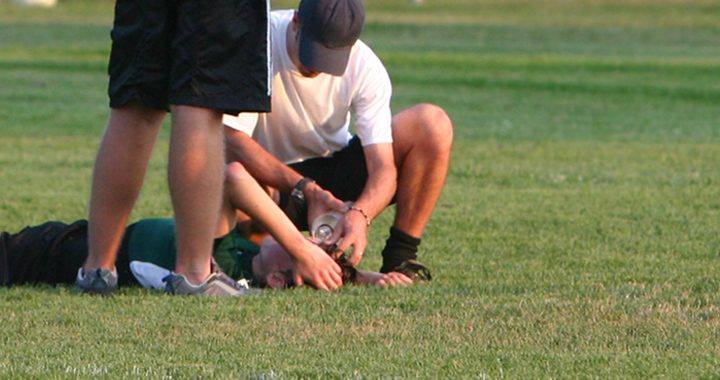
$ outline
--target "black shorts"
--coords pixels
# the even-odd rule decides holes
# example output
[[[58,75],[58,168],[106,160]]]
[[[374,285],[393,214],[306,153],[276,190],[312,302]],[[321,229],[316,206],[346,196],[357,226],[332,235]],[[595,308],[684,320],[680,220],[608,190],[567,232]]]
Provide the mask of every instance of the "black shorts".
[[[79,269],[86,260],[88,253],[88,224],[86,220],[80,220],[70,224],[58,222],[47,222],[43,224],[26,228],[15,234],[0,231],[0,286],[5,286],[29,284],[48,284],[52,285],[63,284],[69,285],[74,284]],[[124,285],[137,283],[129,270],[128,239],[132,232],[133,224],[127,228],[117,255],[116,267],[119,275],[119,285]]]
[[[112,33],[112,48],[109,66],[109,88],[110,106],[116,109],[134,101],[156,109],[169,109],[169,105],[187,105],[219,110],[232,114],[248,111],[265,112],[270,110],[269,76],[271,68],[268,53],[268,0],[116,0],[115,17]]]
[[[313,179],[324,189],[329,191],[337,198],[344,201],[355,201],[361,194],[367,181],[368,174],[363,150],[360,139],[356,136],[351,139],[348,146],[329,157],[309,159],[289,166],[302,175]],[[307,230],[307,209],[292,201],[288,193],[281,193],[280,206],[297,227],[302,230]]]

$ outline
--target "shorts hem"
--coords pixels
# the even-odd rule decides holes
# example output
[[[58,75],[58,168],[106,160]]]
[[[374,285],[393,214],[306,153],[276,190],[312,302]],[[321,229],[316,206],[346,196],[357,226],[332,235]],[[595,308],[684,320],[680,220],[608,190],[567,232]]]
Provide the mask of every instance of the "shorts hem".
[[[180,97],[169,99],[169,105],[181,105],[199,107],[203,108],[219,110],[226,114],[237,115],[243,112],[270,112],[270,98],[251,100],[245,100],[241,102],[232,102],[227,99],[225,96],[219,98],[188,99]]]

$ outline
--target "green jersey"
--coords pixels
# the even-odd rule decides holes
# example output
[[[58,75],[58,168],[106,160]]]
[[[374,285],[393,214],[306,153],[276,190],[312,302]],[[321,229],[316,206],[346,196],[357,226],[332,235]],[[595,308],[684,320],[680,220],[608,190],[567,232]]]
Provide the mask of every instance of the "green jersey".
[[[143,219],[134,224],[128,243],[128,253],[130,261],[136,261],[149,262],[170,270],[175,269],[176,254],[175,219],[165,218],[159,219]],[[259,253],[259,247],[245,238],[234,228],[230,233],[215,240],[213,254],[214,259],[226,274],[233,278],[238,279],[244,278],[250,281],[253,279],[252,272],[252,258]]]

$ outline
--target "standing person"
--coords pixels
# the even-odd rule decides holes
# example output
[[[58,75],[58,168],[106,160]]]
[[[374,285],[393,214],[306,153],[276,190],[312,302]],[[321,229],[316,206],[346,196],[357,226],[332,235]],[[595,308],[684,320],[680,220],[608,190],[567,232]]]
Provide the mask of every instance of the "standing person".
[[[223,273],[211,273],[211,258],[213,235],[221,204],[223,173],[222,113],[236,114],[246,111],[268,112],[270,98],[267,24],[268,2],[261,0],[218,0],[210,2],[190,0],[116,0],[112,49],[109,66],[110,117],[98,151],[93,173],[89,217],[89,256],[78,273],[76,284],[81,292],[112,294],[118,283],[114,265],[123,230],[140,191],[152,149],[167,109],[172,113],[168,175],[169,185],[176,221],[177,243],[176,280],[167,290],[173,293],[194,293],[213,292],[223,281]],[[295,259],[301,263],[301,275],[321,289],[337,288],[339,267],[319,254]],[[239,295],[243,292],[228,290],[228,295]]]
[[[332,238],[342,250],[353,247],[349,260],[354,266],[359,263],[366,247],[368,225],[393,200],[397,204],[395,219],[382,254],[383,258],[382,273],[392,272],[406,261],[416,259],[421,236],[440,195],[447,173],[453,136],[452,122],[442,108],[429,104],[420,104],[393,116],[390,109],[391,83],[383,64],[367,45],[359,40],[364,21],[364,10],[361,0],[302,0],[297,10],[272,11],[270,22],[272,32],[273,86],[272,112],[253,117],[225,115],[228,159],[240,161],[260,183],[277,188],[284,194],[280,204],[297,225],[303,229],[318,215],[330,209],[345,213]],[[349,133],[351,114],[354,114],[357,137]],[[355,201],[348,210],[342,201]],[[329,190],[335,197],[325,197],[323,189]]]

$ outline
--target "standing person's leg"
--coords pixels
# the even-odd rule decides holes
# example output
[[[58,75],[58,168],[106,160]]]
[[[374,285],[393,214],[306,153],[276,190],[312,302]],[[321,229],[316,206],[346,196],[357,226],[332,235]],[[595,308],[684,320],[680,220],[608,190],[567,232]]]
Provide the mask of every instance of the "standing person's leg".
[[[90,269],[114,270],[116,255],[128,218],[141,189],[150,155],[165,113],[134,103],[123,107],[112,109],[107,127],[98,151],[93,171],[89,216],[89,255],[78,278],[80,287],[83,291],[106,293],[114,289],[115,284],[103,284],[104,280],[93,285],[96,279],[85,276]],[[101,270],[92,276],[102,276]]]
[[[93,172],[89,216],[89,257],[78,274],[77,283],[79,290],[92,293],[110,294],[114,289],[118,279],[114,269],[117,250],[127,221],[141,188],[149,158],[167,107],[168,49],[167,38],[174,26],[170,2],[151,1],[116,0],[115,13],[112,33],[112,46],[108,70],[109,75],[108,92],[111,110],[106,130],[98,151]]]
[[[269,72],[267,30],[269,4],[265,1],[249,0],[216,0],[209,2],[190,0],[179,0],[173,3],[177,6],[177,28],[172,40],[169,103],[173,114],[168,175],[171,195],[176,218],[177,256],[175,272],[166,278],[167,290],[172,293],[183,294],[242,295],[246,292],[225,275],[211,272],[210,264],[215,230],[220,216],[224,163],[224,143],[221,113],[258,112],[269,112]]]
[[[175,271],[183,275],[192,283],[198,284],[204,281],[210,273],[210,264],[213,240],[221,206],[224,163],[224,145],[221,120],[222,114],[218,111],[187,106],[172,106],[173,117],[168,175],[171,195],[176,219],[177,243],[177,258]]]
[[[442,108],[429,104],[421,104],[401,112],[393,117],[393,145],[398,173],[398,184],[396,196],[396,213],[394,223],[390,230],[390,235],[383,250],[383,265],[380,272],[390,272],[405,260],[416,258],[418,244],[440,195],[447,175],[453,138],[452,122]]]

